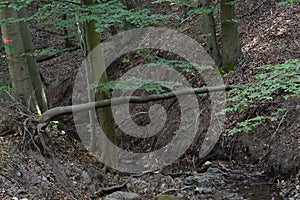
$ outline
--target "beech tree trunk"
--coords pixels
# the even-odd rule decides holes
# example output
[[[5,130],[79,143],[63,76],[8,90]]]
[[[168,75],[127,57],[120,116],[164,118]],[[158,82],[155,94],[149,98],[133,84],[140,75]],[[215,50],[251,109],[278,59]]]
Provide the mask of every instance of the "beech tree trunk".
[[[88,59],[90,69],[87,71],[90,71],[90,77],[88,78],[91,82],[89,83],[97,85],[100,81],[100,83],[106,83],[107,79],[106,68],[102,57],[102,53],[98,48],[94,48],[100,44],[100,40],[99,35],[96,31],[95,25],[95,21],[87,21],[85,25],[85,37],[87,52],[87,61]],[[115,144],[115,126],[113,118],[112,111],[110,107],[105,108],[97,109],[97,113],[102,130],[110,141]],[[96,88],[95,101],[110,99],[110,95],[103,91]],[[83,5],[90,6],[94,4],[94,0],[83,0]],[[93,134],[91,143],[92,142],[91,146],[92,150],[96,146]],[[99,156],[106,156],[106,152],[101,152]],[[103,144],[100,140],[100,145],[104,146],[108,144]],[[102,149],[107,149],[107,152],[110,152],[109,147]],[[93,51],[92,55],[90,53]],[[94,52],[97,50],[98,52]],[[110,156],[112,155],[107,155]]]
[[[227,72],[233,71],[237,61],[239,59],[241,55],[241,50],[239,34],[238,29],[238,21],[236,15],[236,0],[222,0],[220,1],[221,13],[221,28],[222,34],[221,32],[222,46],[222,65],[220,69],[222,73],[229,73]]]
[[[2,34],[2,38],[4,42],[7,59],[8,63],[9,71],[12,82],[12,86],[15,93],[25,105],[29,106],[33,112],[38,113],[45,112],[47,109],[47,102],[41,79],[38,68],[37,67],[36,60],[33,56],[25,55],[25,53],[29,53],[33,51],[32,39],[29,31],[28,24],[24,22],[15,23],[7,24],[1,26]],[[10,18],[23,18],[27,16],[27,12],[25,8],[18,11],[8,7],[8,3],[16,3],[17,1],[13,0],[9,0],[6,7],[2,7],[1,18],[3,20]]]
[[[215,21],[214,14],[212,6],[212,1],[210,0],[203,0],[204,8],[205,9],[212,9],[212,11],[204,15],[205,23],[205,27],[207,35],[206,37],[207,49],[209,53],[212,57],[216,65],[219,66],[221,61],[221,57],[217,40],[215,25]]]

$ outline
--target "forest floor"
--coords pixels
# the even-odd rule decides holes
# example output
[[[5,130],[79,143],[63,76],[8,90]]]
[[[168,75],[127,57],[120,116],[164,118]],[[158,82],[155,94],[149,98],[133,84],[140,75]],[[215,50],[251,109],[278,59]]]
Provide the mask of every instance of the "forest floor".
[[[16,102],[10,99],[6,102],[2,103],[0,113],[0,199],[100,199],[104,198],[109,199],[107,195],[130,195],[114,193],[118,191],[129,192],[139,195],[141,199],[204,199],[300,199],[300,112],[291,112],[278,124],[269,124],[259,128],[255,133],[227,136],[224,132],[214,150],[206,157],[202,159],[198,159],[200,137],[195,141],[185,155],[172,164],[158,171],[132,175],[115,171],[104,167],[78,140],[72,116],[66,116],[58,118],[59,124],[52,123],[46,130],[52,140],[52,155],[44,156],[37,150],[40,144],[35,144],[29,141],[34,140],[28,120],[31,116]],[[261,65],[282,63],[286,60],[293,59],[300,59],[300,5],[278,6],[274,0],[259,1],[247,0],[238,2],[239,28],[242,46],[243,54],[234,72],[223,77],[225,83],[235,85],[254,82],[254,77],[258,72],[254,68]],[[46,84],[50,107],[70,105],[74,80],[83,60],[81,51],[77,50],[73,53],[60,56],[39,63]],[[64,41],[59,35],[63,34],[63,30],[54,30],[50,28],[37,28],[30,23],[35,49],[51,48],[58,49],[64,49]],[[125,148],[128,143],[135,146],[137,151],[149,150],[146,144],[151,143],[158,149],[165,144],[171,138],[174,124],[170,124],[162,134],[166,136],[143,141],[125,136],[121,131],[117,130],[118,143]],[[194,15],[185,19],[179,27],[171,21],[164,21],[168,28],[178,29],[199,42],[203,41],[201,29],[202,23],[199,16]],[[113,80],[132,67],[142,62],[138,59],[129,54],[131,63],[116,62],[108,70],[109,78]],[[167,5],[161,6],[145,3],[152,13],[169,13],[181,10],[183,8]],[[167,109],[173,122],[178,119],[177,105],[171,100],[162,103]],[[131,112],[145,112],[151,104],[134,106]],[[139,126],[148,121],[147,116],[140,116],[134,120]],[[291,106],[299,104],[299,99],[289,99],[284,104]],[[7,69],[1,65],[1,76],[7,75]],[[234,118],[229,118],[226,123],[229,129]],[[203,125],[207,125],[206,119],[203,115]],[[70,40],[77,46],[78,41]],[[119,196],[110,199],[123,199]]]

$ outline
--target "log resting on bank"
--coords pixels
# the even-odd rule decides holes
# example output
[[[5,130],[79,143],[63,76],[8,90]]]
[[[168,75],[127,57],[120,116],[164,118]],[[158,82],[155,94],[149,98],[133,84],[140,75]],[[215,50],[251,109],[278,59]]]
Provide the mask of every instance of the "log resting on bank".
[[[93,102],[76,105],[57,107],[50,109],[41,115],[38,121],[41,123],[47,123],[56,117],[63,115],[70,114],[74,112],[81,112],[97,108],[102,108],[129,103],[140,103],[138,104],[154,101],[170,99],[179,96],[193,94],[203,94],[213,92],[217,92],[228,91],[235,88],[239,88],[249,86],[249,84],[245,85],[238,86],[232,85],[227,85],[212,87],[205,87],[188,89],[184,89],[166,93],[152,95],[144,96],[128,96],[118,97],[110,99]]]

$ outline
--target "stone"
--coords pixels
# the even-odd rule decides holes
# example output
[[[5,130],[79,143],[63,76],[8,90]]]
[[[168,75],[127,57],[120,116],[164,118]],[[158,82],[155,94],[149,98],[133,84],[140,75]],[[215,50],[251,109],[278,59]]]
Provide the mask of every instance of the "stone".
[[[83,171],[82,173],[82,177],[84,182],[89,185],[89,183],[90,185],[92,181],[90,176],[89,175],[86,171]]]
[[[119,191],[115,192],[105,197],[104,200],[121,200],[119,199],[126,200],[139,200],[140,198],[138,194],[130,192],[126,192]]]
[[[158,195],[157,198],[157,200],[181,200],[181,198],[177,197],[178,196],[168,195]]]

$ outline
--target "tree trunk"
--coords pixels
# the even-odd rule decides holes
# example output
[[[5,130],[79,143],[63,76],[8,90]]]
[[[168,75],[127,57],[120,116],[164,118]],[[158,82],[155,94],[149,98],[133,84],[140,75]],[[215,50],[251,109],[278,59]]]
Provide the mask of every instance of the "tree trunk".
[[[212,11],[206,14],[205,15],[204,20],[205,18],[205,27],[207,35],[206,37],[207,49],[207,50],[213,59],[216,65],[219,66],[221,61],[221,58],[218,44],[217,39],[215,25],[215,20],[213,10]],[[212,5],[212,1],[210,0],[203,0],[204,8],[205,9],[213,9],[211,3]]]
[[[63,28],[64,36],[65,44],[65,48],[70,48],[72,46],[70,41],[69,38],[69,32],[67,27],[65,27]],[[62,17],[64,21],[67,21],[67,14],[63,14],[63,16]]]
[[[43,113],[44,112],[47,111],[48,107],[47,106],[47,101],[42,82],[39,70],[37,65],[36,58],[32,56],[26,56],[27,61],[29,69],[30,76],[32,81],[33,87],[35,91],[35,96],[37,100],[39,107]],[[29,29],[28,24],[24,22],[20,22],[20,29],[22,37],[25,53],[28,53],[33,52],[33,48],[32,39]],[[19,17],[22,18],[27,17],[27,13],[26,9],[21,9],[19,12]]]
[[[90,67],[90,78],[91,84],[106,83],[107,81],[106,67],[103,61],[102,54],[101,50],[99,48],[95,48],[100,44],[100,40],[99,35],[95,30],[95,21],[87,21],[85,25],[85,36],[86,44],[88,55],[87,59]],[[102,108],[97,110],[99,121],[102,129],[105,134],[110,141],[115,144],[115,126],[113,118],[112,111],[110,107],[106,108]],[[110,99],[110,95],[105,92],[106,91],[96,90],[95,99],[96,101],[101,100]],[[107,148],[100,148],[102,149],[106,149],[107,152],[100,152],[102,156],[107,156],[111,157],[113,155],[105,155],[109,152],[112,153],[109,148],[108,144],[103,144],[100,140],[102,147],[107,145]],[[94,4],[94,0],[83,0],[83,5],[89,6]],[[95,148],[95,141],[92,141],[92,147]],[[98,50],[100,52],[94,52]]]
[[[222,41],[222,66],[220,67],[220,71],[224,73],[227,73],[234,70],[234,67],[238,59],[241,55],[241,49],[239,36],[238,29],[238,21],[236,15],[236,0],[221,0],[220,4],[221,10],[221,31],[222,31],[221,35]]]
[[[41,78],[37,67],[35,57],[23,54],[28,53],[33,51],[31,36],[29,31],[28,24],[24,22],[20,22],[18,23],[6,24],[1,26],[3,40],[5,44],[5,48],[13,89],[16,94],[25,105],[28,105],[33,112],[38,113],[45,112],[47,109],[47,102],[42,83]],[[2,8],[1,17],[2,21],[9,18],[21,18],[26,17],[27,13],[24,8],[16,12],[13,8],[8,8],[8,6]],[[10,0],[9,3],[16,3],[16,0]]]

